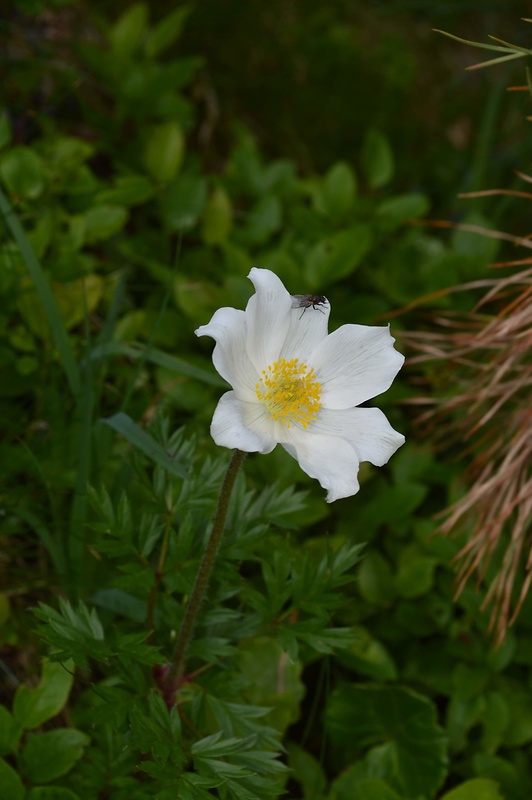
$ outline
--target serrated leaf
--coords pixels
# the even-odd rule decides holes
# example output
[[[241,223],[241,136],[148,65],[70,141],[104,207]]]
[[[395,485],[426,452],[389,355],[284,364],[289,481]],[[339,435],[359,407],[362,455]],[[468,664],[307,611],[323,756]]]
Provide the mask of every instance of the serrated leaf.
[[[130,417],[120,412],[109,418],[102,419],[102,422],[112,428],[151,460],[170,473],[183,478],[187,477],[187,470],[181,465],[170,457],[161,445],[157,442],[145,431],[133,421]]]
[[[13,704],[13,712],[14,718],[24,729],[32,729],[40,726],[45,722],[58,714],[64,707],[68,699],[73,682],[73,675],[74,665],[71,660],[63,664],[43,659],[43,667],[41,681],[35,688],[30,688],[23,684],[19,686],[16,692]]]

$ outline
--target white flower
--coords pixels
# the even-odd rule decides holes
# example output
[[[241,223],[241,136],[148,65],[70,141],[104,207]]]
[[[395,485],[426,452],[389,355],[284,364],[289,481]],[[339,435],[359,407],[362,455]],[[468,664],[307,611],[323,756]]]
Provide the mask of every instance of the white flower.
[[[381,467],[405,441],[404,436],[392,428],[382,411],[376,408],[357,408],[359,404],[387,390],[403,363],[404,357],[394,349],[388,328],[347,324],[328,335],[327,328],[330,306],[324,297],[312,298],[323,302],[308,305],[290,295],[278,277],[269,270],[253,268],[249,276],[256,289],[244,312],[227,306],[217,310],[209,323],[195,330],[198,336],[208,335],[216,340],[212,361],[218,372],[234,388],[221,397],[212,419],[211,434],[218,445],[249,452],[270,453],[279,443],[298,461],[302,469],[328,490],[327,502],[355,494],[359,489],[357,475],[360,462],[365,460]]]

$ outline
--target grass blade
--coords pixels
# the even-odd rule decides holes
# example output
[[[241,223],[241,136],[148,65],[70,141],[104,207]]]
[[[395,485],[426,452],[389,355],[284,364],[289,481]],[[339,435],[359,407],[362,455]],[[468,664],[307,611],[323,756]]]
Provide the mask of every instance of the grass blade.
[[[150,459],[167,471],[179,477],[183,478],[187,478],[187,470],[170,456],[159,443],[155,441],[152,437],[123,412],[119,412],[111,417],[102,419],[103,423],[111,427]]]

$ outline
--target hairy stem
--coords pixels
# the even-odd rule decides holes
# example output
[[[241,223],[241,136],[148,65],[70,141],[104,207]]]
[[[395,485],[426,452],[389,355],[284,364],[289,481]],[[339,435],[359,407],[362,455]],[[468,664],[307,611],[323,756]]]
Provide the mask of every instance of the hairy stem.
[[[171,662],[162,685],[165,692],[171,692],[175,690],[185,671],[185,662],[186,654],[212,570],[221,541],[225,524],[230,498],[238,471],[247,454],[238,450],[234,450],[223,481],[210,537],[199,566],[194,585],[186,607],[183,620],[175,646]]]

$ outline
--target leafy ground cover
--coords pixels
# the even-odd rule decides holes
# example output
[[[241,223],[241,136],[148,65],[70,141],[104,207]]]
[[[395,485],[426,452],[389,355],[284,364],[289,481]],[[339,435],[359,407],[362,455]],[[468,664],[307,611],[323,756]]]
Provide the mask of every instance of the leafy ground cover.
[[[357,14],[344,3],[310,3],[306,18],[296,4],[212,4],[212,17],[200,6],[117,3],[103,9],[70,2],[13,3],[3,25],[7,72],[0,125],[0,365],[2,552],[1,636],[0,785],[12,800],[293,797],[308,800],[528,800],[532,793],[530,671],[532,648],[529,600],[499,649],[490,640],[482,592],[470,585],[455,599],[454,563],[467,531],[452,539],[436,535],[436,514],[466,492],[462,447],[417,424],[411,401],[429,386],[452,394],[454,372],[440,364],[409,371],[378,402],[407,442],[384,471],[363,464],[360,494],[327,507],[322,492],[283,450],[249,458],[237,481],[223,542],[175,704],[167,704],[159,691],[206,540],[229,453],[216,448],[207,434],[213,411],[225,384],[211,365],[211,346],[192,333],[220,306],[243,308],[251,292],[246,276],[254,263],[275,271],[292,292],[325,293],[331,302],[333,328],[352,321],[403,328],[430,329],[440,312],[467,312],[479,297],[475,291],[448,294],[449,286],[486,277],[488,264],[502,257],[500,242],[456,228],[445,232],[426,224],[429,217],[457,214],[460,222],[503,228],[525,213],[504,198],[457,201],[454,193],[503,181],[528,158],[521,107],[481,80],[467,89],[460,58],[444,61],[461,46],[428,34],[427,21],[467,34],[487,4],[419,4],[417,12],[400,3]],[[427,76],[419,74],[433,46],[437,97],[446,104],[439,130],[425,108],[407,113]],[[512,9],[493,2],[483,26]]]

